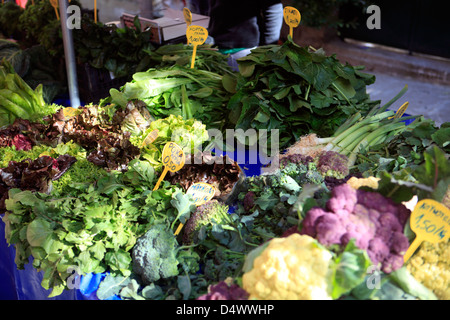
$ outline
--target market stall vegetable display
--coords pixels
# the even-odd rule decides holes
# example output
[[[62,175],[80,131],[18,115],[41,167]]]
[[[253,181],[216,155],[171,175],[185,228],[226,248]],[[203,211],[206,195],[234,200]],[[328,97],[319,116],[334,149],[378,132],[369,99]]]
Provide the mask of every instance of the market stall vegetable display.
[[[417,114],[397,119],[392,109],[406,87],[385,106],[368,96],[366,88],[376,80],[360,68],[343,64],[323,51],[299,46],[290,39],[283,44],[258,47],[249,55],[238,60],[239,72],[233,72],[227,65],[227,57],[210,46],[198,47],[196,68],[188,68],[193,47],[182,45],[144,46],[148,33],[103,26],[91,22],[82,30],[91,36],[81,39],[80,57],[95,67],[105,68],[119,76],[130,75],[130,81],[117,89],[111,88],[109,97],[73,109],[45,102],[40,85],[33,90],[18,73],[27,61],[10,58],[22,52],[14,45],[3,43],[10,52],[0,68],[0,155],[0,207],[7,243],[14,246],[16,266],[20,269],[29,263],[43,274],[41,285],[54,297],[69,289],[68,280],[75,270],[80,275],[105,274],[95,293],[98,299],[162,300],[167,299],[202,300],[327,299],[448,299],[448,241],[433,246],[425,242],[408,262],[402,258],[415,237],[409,226],[410,200],[434,199],[448,206],[450,174],[449,156],[449,123],[439,126]],[[244,166],[227,158],[235,151],[223,143],[227,157],[217,153],[208,130],[214,128],[224,132],[228,129],[280,129],[280,151],[274,155],[280,166],[256,176],[246,176]],[[178,144],[188,160],[181,170],[166,175],[158,189],[154,188],[163,170],[162,150],[169,141]],[[218,190],[213,199],[197,206],[187,190],[195,182],[209,183]],[[128,60],[125,54],[128,34],[137,38]],[[102,39],[93,39],[94,28]],[[29,22],[41,24],[40,18]]]

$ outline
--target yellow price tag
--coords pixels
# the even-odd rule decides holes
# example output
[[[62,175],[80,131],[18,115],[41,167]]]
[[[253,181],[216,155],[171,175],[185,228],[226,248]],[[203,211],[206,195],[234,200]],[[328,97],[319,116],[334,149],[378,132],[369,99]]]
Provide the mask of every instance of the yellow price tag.
[[[186,34],[188,43],[193,44],[194,46],[192,57],[191,68],[194,68],[197,49],[197,46],[200,45],[204,44],[208,36],[208,32],[206,28],[200,26],[192,25],[187,28],[187,30]]]
[[[180,146],[173,142],[168,142],[164,147],[162,154],[162,162],[164,166],[164,169],[158,181],[153,190],[154,191],[158,189],[160,184],[164,178],[168,171],[175,172],[180,170],[184,166],[185,162],[185,156],[183,151]]]
[[[144,147],[151,144],[157,139],[159,132],[160,131],[156,129],[152,131],[146,136],[146,137],[142,143],[141,147]]]
[[[197,183],[192,184],[186,193],[191,195],[196,205],[199,206],[211,200],[214,196],[216,192],[216,188],[213,186],[209,184],[201,182]]]
[[[209,184],[201,182],[197,183],[195,183],[189,187],[189,188],[186,193],[191,195],[193,199],[196,206],[199,206],[211,200],[214,196],[216,191],[215,187]],[[180,233],[183,226],[183,225],[181,222],[174,234],[175,236],[179,234]]]
[[[60,20],[58,9],[58,0],[50,0],[51,5],[54,7],[55,13],[58,21],[59,20]]]
[[[406,111],[409,105],[409,102],[405,102],[397,111],[394,116],[387,118],[390,119],[397,119],[402,117]]]
[[[183,7],[183,15],[188,28],[192,23],[192,14],[190,10],[189,9],[185,7],[184,9]],[[189,46],[189,40],[188,38],[187,43]]]
[[[284,9],[284,20],[286,24],[290,27],[290,33],[291,39],[293,36],[293,28],[297,28],[300,23],[301,19],[301,15],[299,11],[295,8],[291,6],[286,6]]]
[[[416,237],[405,254],[404,259],[405,263],[409,259],[423,241],[427,241],[431,243],[437,243],[448,239],[450,231],[450,210],[442,204],[432,199],[426,199],[418,202],[413,211],[410,218],[410,223],[411,229],[415,232]]]
[[[63,115],[65,119],[68,119],[73,117],[79,114],[80,112],[80,110],[76,108],[70,107],[66,107],[64,108],[63,109]]]
[[[184,18],[188,27],[189,26],[192,24],[192,15],[191,11],[187,8],[185,8],[187,7],[183,8],[183,12]]]

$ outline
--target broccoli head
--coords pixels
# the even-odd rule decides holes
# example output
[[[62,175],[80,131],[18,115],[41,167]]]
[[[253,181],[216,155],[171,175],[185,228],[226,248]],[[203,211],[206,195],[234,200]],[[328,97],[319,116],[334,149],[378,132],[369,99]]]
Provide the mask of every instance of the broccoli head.
[[[378,193],[361,190],[356,190],[347,184],[342,184],[334,188],[325,208],[316,207],[309,210],[302,223],[301,234],[309,235],[317,239],[322,245],[329,246],[336,244],[344,246],[353,238],[359,248],[367,251],[369,257],[374,264],[380,264],[382,272],[389,273],[403,266],[403,256],[409,247],[409,242],[403,232],[406,222],[411,212],[402,204],[398,204]]]
[[[191,215],[184,227],[184,231],[182,240],[183,244],[190,244],[195,243],[201,238],[200,233],[204,234],[205,228],[210,227],[215,223],[218,224],[227,224],[230,220],[228,212],[229,206],[215,199],[213,199],[205,203],[197,208]]]
[[[324,151],[319,154],[317,161],[317,168],[320,173],[325,177],[334,177],[340,179],[345,178],[349,173],[348,161],[349,161],[348,157],[337,152],[333,151]]]
[[[172,277],[178,275],[178,269],[177,250],[178,244],[172,231],[167,226],[160,224],[156,224],[149,229],[142,237],[138,238],[132,252],[133,272],[139,276],[145,284],[149,284],[158,280]]]

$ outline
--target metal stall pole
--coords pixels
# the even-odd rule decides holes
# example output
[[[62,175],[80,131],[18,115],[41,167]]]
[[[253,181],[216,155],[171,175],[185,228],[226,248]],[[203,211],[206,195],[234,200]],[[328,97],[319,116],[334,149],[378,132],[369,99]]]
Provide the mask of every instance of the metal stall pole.
[[[68,27],[67,16],[68,0],[59,0],[59,6],[61,23],[63,40],[65,57],[67,77],[68,79],[68,86],[70,98],[71,106],[75,108],[79,107],[81,103],[80,103],[78,87],[77,78],[75,56],[72,33],[72,29]]]

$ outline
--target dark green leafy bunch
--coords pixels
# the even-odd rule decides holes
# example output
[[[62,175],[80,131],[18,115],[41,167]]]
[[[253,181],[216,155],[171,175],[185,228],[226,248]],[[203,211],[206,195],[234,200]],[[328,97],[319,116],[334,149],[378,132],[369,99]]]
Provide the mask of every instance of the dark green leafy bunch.
[[[251,129],[279,129],[280,135],[280,150],[292,144],[303,135],[310,133],[315,133],[320,136],[331,136],[338,127],[350,116],[360,110],[363,115],[374,105],[379,102],[371,101],[365,87],[376,81],[374,76],[361,72],[361,68],[355,67],[348,64],[344,65],[337,60],[335,56],[327,56],[322,49],[314,51],[297,45],[289,39],[282,45],[273,45],[260,47],[252,50],[251,54],[238,60],[240,73],[237,83],[237,92],[229,101],[228,106],[231,121],[236,127],[244,130]]]
[[[162,68],[171,66],[175,64],[186,67],[190,67],[193,50],[193,46],[187,45],[181,43],[179,44],[171,44],[163,45],[152,51],[147,51],[150,55],[152,68]],[[198,46],[196,55],[195,68],[221,74],[229,74],[233,76],[235,75],[228,63],[228,56],[221,53],[215,48],[210,45],[204,44],[205,45]]]
[[[150,56],[145,52],[155,49],[150,42],[151,31],[141,31],[139,20],[135,17],[135,28],[126,27],[120,28],[114,25],[106,25],[100,22],[97,23],[85,14],[81,21],[81,28],[74,30],[73,35],[78,61],[82,63],[88,63],[95,68],[103,68],[113,73],[116,78],[133,75],[133,73],[147,70],[150,66]]]
[[[33,5],[29,0],[25,9],[19,18],[19,23],[18,27],[24,35],[21,41],[27,48],[43,42],[47,44],[46,49],[54,50],[53,45],[60,47],[60,43],[62,43],[62,39],[59,33],[53,31],[53,29],[61,29],[60,25],[60,21],[58,21],[53,7],[49,1],[41,0],[36,0]],[[80,6],[80,3],[76,0],[71,1],[71,5],[76,5]]]
[[[18,5],[14,2],[8,1],[0,5],[0,31],[3,35],[7,37],[11,37],[18,36],[19,26],[19,18],[21,14],[25,11]]]

